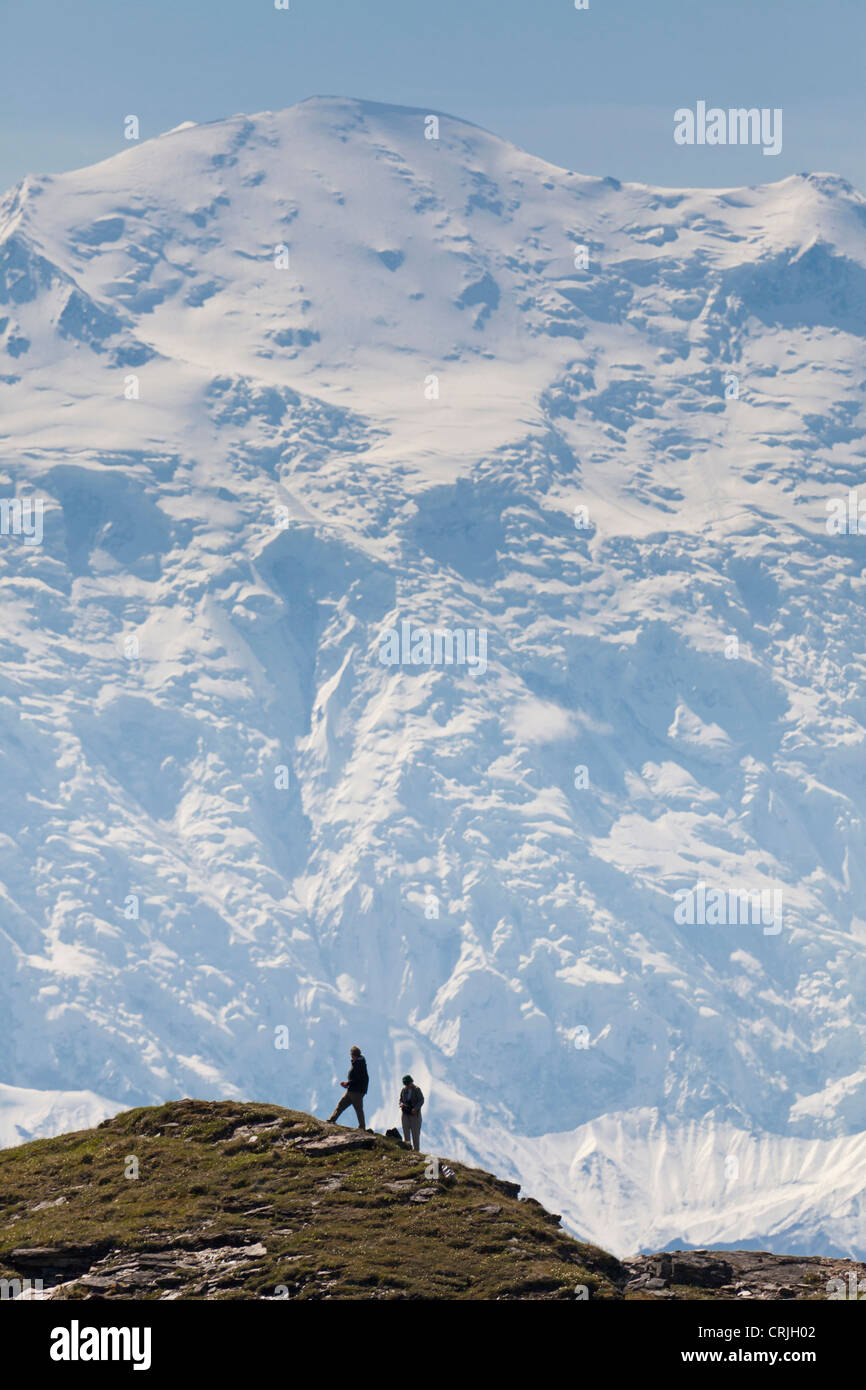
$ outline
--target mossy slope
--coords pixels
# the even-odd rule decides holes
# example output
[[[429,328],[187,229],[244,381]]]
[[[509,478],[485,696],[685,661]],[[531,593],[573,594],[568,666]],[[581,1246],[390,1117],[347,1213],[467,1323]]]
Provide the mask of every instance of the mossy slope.
[[[52,1298],[286,1298],[575,1299],[584,1285],[592,1299],[619,1298],[626,1271],[613,1256],[566,1236],[557,1219],[533,1200],[518,1200],[516,1186],[454,1162],[451,1176],[427,1177],[428,1160],[383,1137],[335,1126],[275,1105],[185,1100],[123,1113],[95,1128],[0,1151],[0,1278],[40,1277]]]

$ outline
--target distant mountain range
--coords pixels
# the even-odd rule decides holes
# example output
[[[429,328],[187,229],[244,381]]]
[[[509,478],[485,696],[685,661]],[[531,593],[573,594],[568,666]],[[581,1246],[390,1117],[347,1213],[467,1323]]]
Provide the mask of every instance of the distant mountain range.
[[[182,127],[77,173],[28,178],[0,203],[0,997],[5,1037],[0,1133],[7,1144],[180,1095],[274,1100],[329,1114],[355,1041],[371,1068],[368,1124],[393,1124],[401,1074],[410,1070],[426,1092],[425,1146],[516,1178],[581,1236],[614,1251],[734,1244],[825,1255],[866,1256],[866,855],[863,398],[866,381],[866,200],[840,177],[814,173],[751,189],[676,191],[570,174],[443,113],[320,97],[283,111]]]

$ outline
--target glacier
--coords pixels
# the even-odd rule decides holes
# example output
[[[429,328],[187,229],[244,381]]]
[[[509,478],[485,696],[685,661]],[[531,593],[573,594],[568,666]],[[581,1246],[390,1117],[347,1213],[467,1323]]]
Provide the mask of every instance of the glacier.
[[[866,1027],[864,545],[858,526],[866,371],[866,200],[844,179],[820,172],[738,189],[661,189],[564,171],[448,114],[321,96],[285,110],[184,126],[82,171],[27,178],[0,201],[0,586],[0,990],[6,1045],[0,1092],[5,1144],[178,1095],[257,1098],[327,1114],[354,1041],[371,1067],[370,1124],[393,1124],[401,1074],[409,1069],[428,1095],[424,1147],[508,1174],[561,1213],[569,1229],[623,1255],[644,1248],[723,1245],[866,1257]],[[697,887],[781,895],[783,926],[675,920],[676,897]],[[485,670],[454,661],[382,663],[383,635],[404,625],[433,632],[485,634]],[[41,541],[19,525],[27,501],[40,503]]]

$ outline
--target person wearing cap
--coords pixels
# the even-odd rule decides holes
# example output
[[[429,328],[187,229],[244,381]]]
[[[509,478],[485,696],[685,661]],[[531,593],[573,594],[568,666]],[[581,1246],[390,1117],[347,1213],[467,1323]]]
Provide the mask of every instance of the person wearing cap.
[[[399,1100],[404,1138],[407,1143],[411,1142],[413,1150],[420,1151],[420,1137],[422,1121],[421,1112],[424,1102],[424,1095],[420,1088],[415,1084],[411,1075],[407,1074],[402,1077],[403,1085]]]
[[[351,1105],[354,1109],[358,1120],[357,1129],[366,1129],[363,1103],[364,1097],[368,1089],[369,1081],[366,1061],[359,1047],[355,1045],[350,1048],[350,1067],[347,1080],[340,1083],[345,1090],[345,1094],[338,1103],[327,1122],[335,1123],[340,1115]]]

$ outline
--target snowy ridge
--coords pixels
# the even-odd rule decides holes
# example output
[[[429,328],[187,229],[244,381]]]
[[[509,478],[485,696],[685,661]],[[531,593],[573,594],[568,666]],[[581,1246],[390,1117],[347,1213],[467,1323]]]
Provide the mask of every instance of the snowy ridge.
[[[123,1106],[187,1094],[256,1097],[323,1112],[354,1040],[370,1057],[375,1125],[391,1124],[400,1073],[410,1068],[431,1099],[425,1143],[515,1175],[579,1231],[620,1252],[673,1239],[866,1253],[862,1203],[841,1169],[860,1172],[866,1098],[863,1001],[866,987],[863,537],[827,532],[827,505],[862,484],[866,201],[840,178],[817,174],[741,190],[666,191],[566,173],[444,114],[437,141],[425,139],[425,112],[322,97],[281,112],[186,127],[75,174],[28,179],[0,205],[0,495],[44,498],[44,542],[0,535],[3,664],[0,674],[0,990],[7,1027],[6,1079],[30,1090],[91,1090]],[[403,622],[487,633],[488,668],[382,665],[381,634]],[[675,896],[698,884],[784,894],[784,930],[677,923]],[[725,1177],[726,1144],[747,1154],[735,1179]]]
[[[88,1091],[65,1091],[43,1092],[0,1084],[0,1147],[8,1147],[69,1131],[86,1129],[97,1125],[119,1109],[116,1103]]]
[[[655,1250],[693,1248],[772,1249],[801,1254],[810,1250],[849,1259],[859,1247],[866,1214],[866,1138],[861,1134],[833,1139],[793,1139],[743,1130],[710,1117],[681,1123],[661,1121],[657,1111],[639,1110],[600,1118],[568,1133],[529,1138],[501,1131],[480,1141],[484,1151],[515,1175],[532,1174],[533,1194],[552,1210],[569,1209],[569,1223],[584,1237],[622,1257],[640,1247]],[[479,1155],[478,1132],[457,1128],[449,1137],[449,1152]]]

